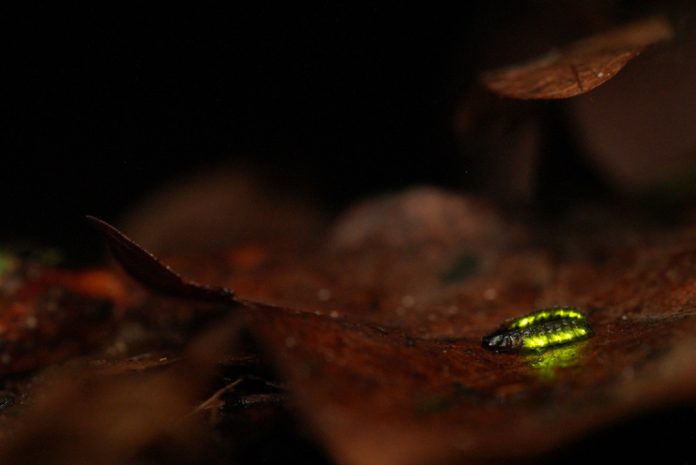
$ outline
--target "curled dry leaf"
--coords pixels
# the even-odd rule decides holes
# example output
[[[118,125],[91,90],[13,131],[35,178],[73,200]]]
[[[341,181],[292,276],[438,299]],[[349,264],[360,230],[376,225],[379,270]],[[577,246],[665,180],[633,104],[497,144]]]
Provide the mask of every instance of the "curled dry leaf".
[[[672,38],[673,32],[669,23],[662,15],[645,19],[577,42],[529,62],[501,69],[484,72],[481,80],[488,89],[503,96],[520,99],[559,99],[572,97],[588,92],[613,78],[627,63],[638,55],[649,45]]]
[[[168,267],[160,262],[149,252],[135,244],[114,227],[100,219],[88,215],[87,219],[104,234],[108,241],[109,248],[116,259],[123,265],[125,270],[150,288],[161,293],[181,298],[203,301],[219,302],[231,304],[235,302],[233,292],[225,288],[201,285],[184,279]]]
[[[592,235],[564,231],[557,235],[521,233],[509,225],[505,230],[519,232],[484,241],[491,229],[474,216],[461,244],[437,234],[429,240],[421,234],[386,247],[374,238],[381,226],[370,216],[371,232],[362,244],[353,241],[349,252],[324,245],[298,263],[276,263],[271,267],[229,273],[244,306],[248,326],[270,351],[295,400],[294,404],[338,462],[349,464],[395,464],[486,462],[530,456],[548,451],[631,413],[679,401],[693,401],[696,387],[694,288],[696,233],[693,229],[646,234],[636,241],[634,231],[607,229],[606,222]],[[481,348],[481,338],[506,319],[554,304],[572,305],[586,310],[596,335],[588,341],[528,356],[494,354]],[[389,202],[393,209],[384,227],[414,228],[412,208],[418,209],[420,196],[426,204],[449,196],[417,191],[395,196]],[[439,229],[442,218],[420,217],[422,231]],[[364,223],[352,219],[337,223],[348,228]],[[338,229],[334,237],[359,237]],[[492,225],[502,220],[484,210]],[[466,261],[462,272],[446,273]],[[253,304],[253,299],[277,305]]]

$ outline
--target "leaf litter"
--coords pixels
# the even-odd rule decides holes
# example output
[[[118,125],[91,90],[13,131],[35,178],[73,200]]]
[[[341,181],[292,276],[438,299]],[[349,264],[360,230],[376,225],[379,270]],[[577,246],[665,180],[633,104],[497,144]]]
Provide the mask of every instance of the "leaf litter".
[[[182,306],[199,315],[197,299],[225,309],[218,312],[203,311],[208,323],[186,332],[176,362],[146,363],[144,369],[99,374],[76,361],[44,370],[33,379],[28,399],[9,408],[1,457],[14,463],[75,463],[76,453],[87,453],[92,463],[118,463],[149,451],[164,438],[198,460],[212,452],[201,415],[189,415],[203,404],[225,409],[223,399],[245,394],[249,404],[286,408],[335,462],[348,464],[497,463],[539,456],[631,415],[680,402],[693,402],[696,385],[696,318],[696,230],[691,226],[634,229],[608,211],[581,226],[551,229],[507,221],[483,200],[428,188],[419,188],[365,202],[348,211],[310,251],[274,254],[270,244],[261,262],[240,268],[235,260],[172,257],[176,273],[110,226],[100,225],[119,262],[145,286],[171,297],[143,293],[140,311],[157,308],[162,312]],[[480,339],[508,319],[554,305],[570,305],[586,312],[596,335],[592,339],[539,354],[524,355],[494,354],[482,348]],[[33,444],[60,431],[42,453],[20,462]],[[447,273],[467,256],[467,273]],[[276,372],[270,375],[253,360],[269,360]],[[240,415],[240,397],[229,404],[238,406],[231,416]],[[69,449],[78,437],[84,446]],[[225,363],[231,372],[220,380]]]

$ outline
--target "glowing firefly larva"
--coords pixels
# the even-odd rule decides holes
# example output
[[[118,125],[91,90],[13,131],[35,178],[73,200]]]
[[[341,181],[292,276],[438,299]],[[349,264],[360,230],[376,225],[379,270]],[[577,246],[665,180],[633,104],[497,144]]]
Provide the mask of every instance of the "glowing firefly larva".
[[[493,333],[483,338],[482,344],[484,348],[497,352],[510,352],[514,353],[539,352],[555,346],[571,343],[591,337],[593,333],[585,315],[574,308],[566,307],[556,307],[537,311],[509,322]]]

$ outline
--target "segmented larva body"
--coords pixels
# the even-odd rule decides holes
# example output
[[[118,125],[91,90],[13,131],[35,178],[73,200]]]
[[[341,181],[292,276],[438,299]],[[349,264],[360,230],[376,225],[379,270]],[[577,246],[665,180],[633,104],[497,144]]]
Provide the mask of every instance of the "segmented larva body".
[[[509,322],[493,333],[483,338],[482,344],[484,348],[497,352],[510,352],[514,353],[539,352],[555,346],[571,343],[591,337],[593,333],[585,315],[574,308],[564,307],[556,307],[537,311]]]

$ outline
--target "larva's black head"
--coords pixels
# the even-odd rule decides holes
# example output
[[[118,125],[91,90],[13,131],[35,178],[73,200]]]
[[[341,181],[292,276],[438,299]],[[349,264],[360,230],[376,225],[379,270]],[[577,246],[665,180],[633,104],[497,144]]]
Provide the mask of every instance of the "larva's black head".
[[[497,352],[503,352],[512,351],[516,349],[516,340],[509,335],[502,331],[498,331],[483,338],[482,343],[483,348]]]

